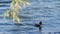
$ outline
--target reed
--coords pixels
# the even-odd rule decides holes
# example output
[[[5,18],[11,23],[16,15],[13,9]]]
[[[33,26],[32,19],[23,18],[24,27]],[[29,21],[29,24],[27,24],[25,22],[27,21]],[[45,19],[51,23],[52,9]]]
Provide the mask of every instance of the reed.
[[[18,22],[16,23],[21,23],[21,19],[18,17],[18,13],[19,13],[21,9],[22,11],[22,7],[21,4],[25,6],[26,8],[26,5],[30,5],[30,3],[26,0],[12,0],[10,7],[11,8],[7,10],[4,14],[4,19],[7,18],[7,17],[13,19],[11,20]]]

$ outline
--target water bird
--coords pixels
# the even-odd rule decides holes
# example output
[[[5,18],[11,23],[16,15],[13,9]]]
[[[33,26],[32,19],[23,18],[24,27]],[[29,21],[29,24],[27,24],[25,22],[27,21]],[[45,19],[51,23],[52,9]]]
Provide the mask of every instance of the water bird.
[[[39,28],[40,30],[42,26],[41,27],[42,23],[42,21],[40,21],[39,24],[35,24],[35,27]]]

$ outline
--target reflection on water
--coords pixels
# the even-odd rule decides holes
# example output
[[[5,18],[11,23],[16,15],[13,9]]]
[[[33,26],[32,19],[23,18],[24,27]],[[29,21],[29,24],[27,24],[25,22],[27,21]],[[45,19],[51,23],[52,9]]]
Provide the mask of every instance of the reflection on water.
[[[28,6],[22,10],[21,11],[19,14],[19,16],[22,20],[22,24],[24,25],[19,25],[13,24],[17,22],[13,22],[10,18],[10,21],[7,17],[4,21],[3,16],[4,12],[8,9],[9,9],[9,8],[11,1],[12,0],[0,0],[0,34],[60,34],[60,0],[30,0],[31,4],[32,5]],[[43,23],[42,24],[42,29],[40,31],[40,29],[35,27],[34,25],[40,22],[41,19]]]
[[[9,34],[31,34],[29,33],[33,34],[34,31],[34,34],[39,32],[40,33],[42,32],[39,30],[40,29],[33,26],[32,26],[28,25],[30,26],[26,25],[22,26],[18,25],[9,26],[8,24],[8,27],[6,26],[3,27],[4,30],[2,31],[1,32],[5,33],[3,31],[5,31]],[[37,30],[36,31],[36,29],[37,29]],[[9,32],[11,33],[8,33]]]

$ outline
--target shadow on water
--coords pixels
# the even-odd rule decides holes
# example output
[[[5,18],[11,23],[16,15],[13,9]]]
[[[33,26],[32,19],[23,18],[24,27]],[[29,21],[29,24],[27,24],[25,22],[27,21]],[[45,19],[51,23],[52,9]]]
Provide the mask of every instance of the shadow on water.
[[[39,33],[42,34],[42,27],[39,27]]]
[[[21,33],[21,29],[24,29],[19,26],[21,25],[16,25],[9,30],[8,31],[12,33],[10,34],[21,34],[20,31]]]
[[[31,31],[32,31],[33,34],[33,29],[35,31],[35,29],[33,28],[34,27],[34,25],[31,26],[26,24],[26,25],[17,25],[16,23],[12,28],[9,28],[9,30],[6,30],[12,34],[25,34],[26,32],[30,32],[30,29],[32,29]],[[40,27],[38,29],[39,34],[42,34],[42,28]],[[25,26],[26,26],[26,27]],[[27,27],[28,26],[28,27]],[[33,27],[32,27],[33,26]]]

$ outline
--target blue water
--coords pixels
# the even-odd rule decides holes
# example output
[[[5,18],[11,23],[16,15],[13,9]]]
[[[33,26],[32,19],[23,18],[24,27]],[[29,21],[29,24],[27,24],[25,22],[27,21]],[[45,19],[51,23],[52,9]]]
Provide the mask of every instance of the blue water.
[[[4,11],[5,13],[7,9],[9,9],[11,1],[12,0],[0,0],[0,34],[60,34],[60,0],[30,0],[31,5],[27,6],[24,8],[22,8],[24,9],[20,11],[19,16],[21,18],[22,22],[20,22],[24,25],[18,26],[19,25],[15,25],[13,24],[17,22],[13,22],[12,19],[7,19],[9,18],[5,19],[3,17]],[[34,27],[34,24],[39,23],[41,20],[43,22],[42,27],[42,29],[40,33],[39,28]]]

